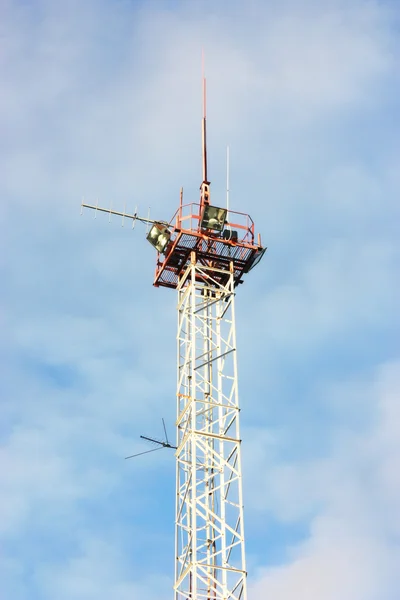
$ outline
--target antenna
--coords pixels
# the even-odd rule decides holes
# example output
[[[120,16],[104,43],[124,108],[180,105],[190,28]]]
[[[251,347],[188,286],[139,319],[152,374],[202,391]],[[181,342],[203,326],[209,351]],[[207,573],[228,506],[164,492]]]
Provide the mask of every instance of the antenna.
[[[162,449],[162,447],[157,447],[157,448],[150,450],[142,452],[132,455],[125,457],[125,459],[128,459],[136,457]]]
[[[210,194],[209,189],[210,182],[208,181],[207,168],[207,151],[206,128],[206,83],[204,61],[204,49],[202,52],[202,100],[203,106],[202,129],[202,163],[203,179],[200,188],[200,212],[199,214],[200,218],[206,205],[209,205],[209,198]]]
[[[165,438],[168,445],[169,445],[169,442],[166,429],[164,418],[162,418],[163,427],[165,435]]]
[[[124,221],[124,217],[125,218],[133,219],[132,228],[133,229],[136,221],[139,221],[143,223],[147,224],[147,229],[149,224],[160,223],[167,226],[170,224],[165,221],[150,219],[150,208],[149,206],[148,214],[147,218],[143,217],[139,217],[137,214],[137,207],[135,208],[135,212],[133,215],[125,212],[116,211],[117,210],[112,209],[112,205],[108,208],[103,208],[98,206],[98,204],[94,205],[87,204],[82,201],[81,208],[81,214],[83,214],[83,208],[87,208],[94,209],[97,213],[97,211],[104,212],[109,214],[109,220],[112,214],[113,215],[121,216]],[[122,222],[122,228],[123,226],[123,220]],[[148,234],[148,228],[146,232]]]
[[[147,437],[149,436],[140,435],[140,438],[150,442],[151,443],[160,445],[159,447],[149,450],[141,452],[125,457],[125,460],[139,456],[159,450],[166,448],[177,449],[177,446],[171,445],[168,439],[165,423],[164,419],[162,418],[163,427],[165,436],[165,441],[161,441],[155,438]]]
[[[202,149],[203,171],[203,183],[207,183],[207,158],[206,135],[206,80],[205,76],[204,53],[204,49],[202,52],[202,85],[203,107],[202,130]]]
[[[226,158],[227,162],[226,173],[226,203],[227,211],[229,211],[229,185],[230,165],[230,152],[229,145],[227,145],[227,151]]]

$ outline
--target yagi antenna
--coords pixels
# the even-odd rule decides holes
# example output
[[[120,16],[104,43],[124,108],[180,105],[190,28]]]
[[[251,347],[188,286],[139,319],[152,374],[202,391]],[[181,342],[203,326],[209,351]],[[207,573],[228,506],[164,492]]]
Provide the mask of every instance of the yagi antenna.
[[[166,448],[177,449],[177,446],[171,445],[168,439],[164,418],[162,420],[165,437],[165,441],[159,440],[155,438],[147,437],[149,436],[140,435],[140,438],[150,442],[158,445],[158,447],[132,455],[125,457],[125,459],[128,459],[140,456],[149,453]]]
[[[160,220],[156,221],[150,218],[150,208],[149,206],[147,218],[138,216],[136,206],[134,214],[126,213],[126,204],[124,208],[124,212],[114,210],[112,207],[112,203],[110,204],[110,208],[103,208],[98,206],[98,199],[95,205],[88,204],[82,201],[81,206],[81,216],[83,213],[83,208],[89,208],[95,210],[95,217],[97,212],[103,212],[109,214],[109,222],[112,215],[116,215],[122,217],[122,228],[124,225],[124,218],[132,219],[132,229],[134,228],[136,221],[137,221],[147,224],[147,229],[146,233],[148,233],[149,225],[156,223],[160,223],[167,226],[170,224],[165,221]]]

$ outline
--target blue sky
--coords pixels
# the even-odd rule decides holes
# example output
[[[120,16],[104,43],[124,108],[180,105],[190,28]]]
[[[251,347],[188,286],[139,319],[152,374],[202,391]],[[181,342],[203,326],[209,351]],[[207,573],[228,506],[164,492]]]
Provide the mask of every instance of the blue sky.
[[[399,10],[396,2],[350,0],[135,2],[102,0],[79,2],[5,0],[0,7],[1,52],[0,145],[3,248],[1,264],[2,298],[0,461],[0,600],[125,600],[170,598],[173,572],[174,458],[166,450],[126,463],[124,456],[145,449],[139,434],[161,435],[162,415],[172,433],[175,408],[175,293],[152,287],[155,256],[141,229],[120,228],[120,220],[79,212],[80,199],[145,212],[166,220],[175,212],[182,184],[186,200],[197,202],[201,173],[200,138],[201,103],[200,56],[204,46],[207,60],[209,163],[213,203],[224,202],[226,143],[231,147],[231,208],[251,213],[269,251],[238,292],[237,309],[249,590],[249,600],[397,600],[400,592],[400,480],[399,213],[400,161],[399,130]]]

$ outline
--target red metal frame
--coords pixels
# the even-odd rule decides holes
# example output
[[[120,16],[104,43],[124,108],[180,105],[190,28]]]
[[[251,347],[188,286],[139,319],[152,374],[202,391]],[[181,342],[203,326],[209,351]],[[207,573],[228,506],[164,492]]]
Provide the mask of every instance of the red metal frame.
[[[202,204],[194,203],[181,205],[170,221],[171,240],[164,256],[158,252],[154,285],[177,289],[179,278],[190,262],[191,252],[196,252],[197,261],[201,264],[212,266],[223,271],[217,275],[221,282],[229,278],[230,268],[233,263],[235,286],[242,282],[242,276],[250,270],[257,258],[264,253],[259,237],[257,245],[254,240],[255,234],[254,222],[248,214],[228,210],[225,229],[237,232],[237,240],[225,239],[222,233],[209,230],[205,230],[200,227]]]

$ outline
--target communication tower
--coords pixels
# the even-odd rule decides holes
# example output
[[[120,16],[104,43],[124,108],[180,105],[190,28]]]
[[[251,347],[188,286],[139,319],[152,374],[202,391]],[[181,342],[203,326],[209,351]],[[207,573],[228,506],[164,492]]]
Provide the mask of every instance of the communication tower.
[[[203,74],[202,159],[203,174],[199,203],[184,204],[181,188],[179,207],[171,221],[157,221],[117,211],[83,203],[82,206],[132,219],[133,226],[137,220],[150,224],[147,238],[157,251],[154,286],[176,289],[178,318],[177,341],[176,485],[175,548],[175,600],[247,600],[245,549],[242,490],[241,443],[239,424],[238,376],[236,358],[235,295],[237,286],[243,282],[243,278],[261,259],[265,251],[261,244],[260,235],[255,241],[255,226],[250,216],[211,203],[207,166],[206,121],[206,81]]]

